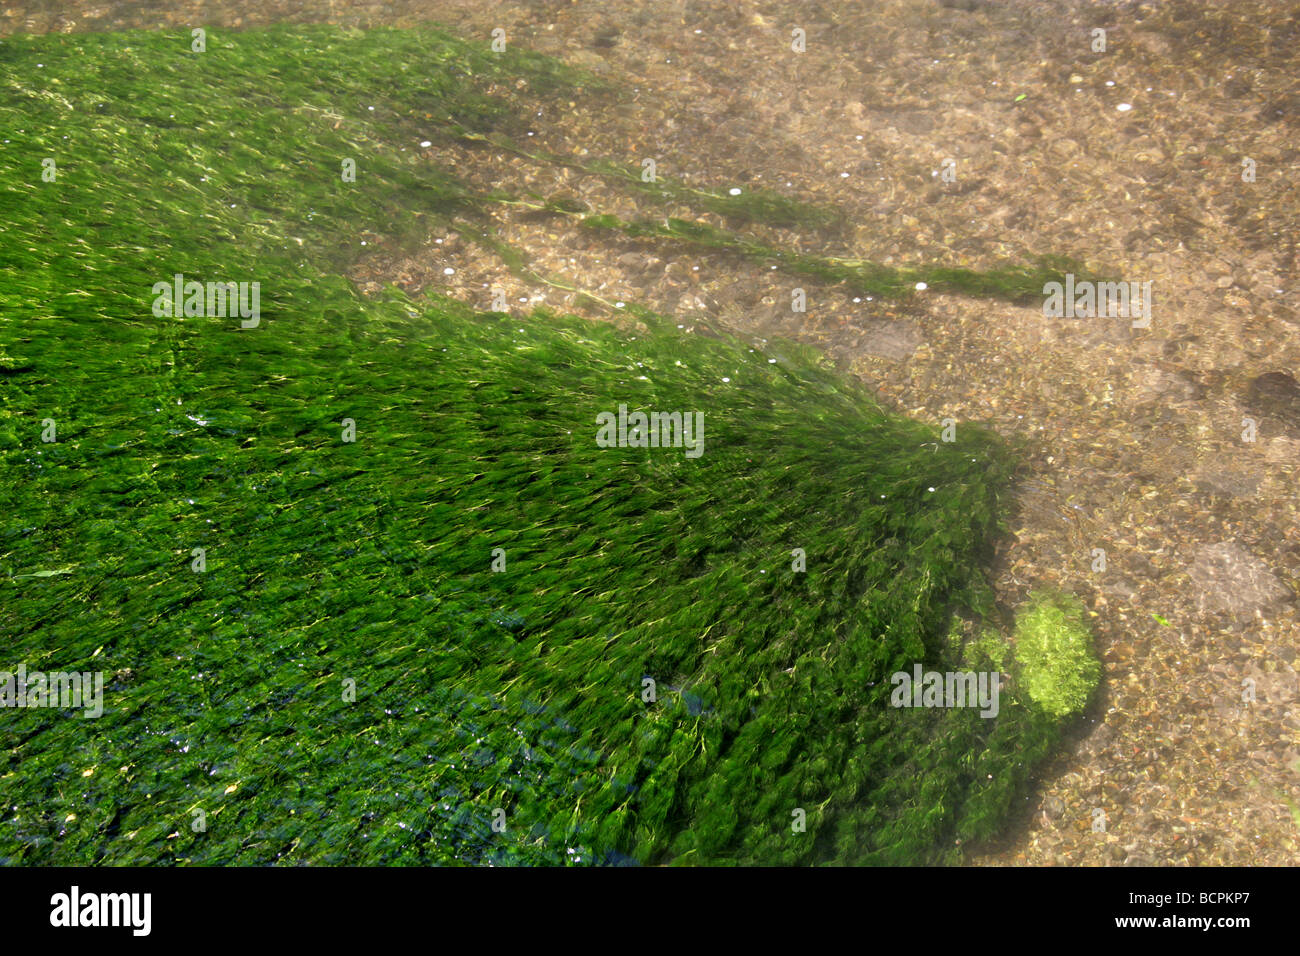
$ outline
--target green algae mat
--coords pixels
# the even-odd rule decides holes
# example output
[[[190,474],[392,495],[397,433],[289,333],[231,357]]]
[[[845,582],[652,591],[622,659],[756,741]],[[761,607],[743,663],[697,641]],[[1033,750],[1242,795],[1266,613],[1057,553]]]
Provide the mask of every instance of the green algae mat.
[[[495,241],[479,213],[508,194],[475,190],[412,149],[412,116],[452,137],[510,137],[518,105],[496,91],[524,77],[532,95],[618,95],[555,62],[433,32],[296,28],[209,36],[201,54],[182,33],[17,37],[0,44],[0,675],[0,862],[8,864],[902,864],[962,861],[962,846],[994,835],[1098,677],[1078,605],[1044,595],[1013,631],[1000,623],[981,568],[1014,462],[996,437],[960,423],[953,434],[887,414],[807,349],[687,335],[642,309],[639,330],[539,312],[516,319],[442,298],[361,297],[341,275],[366,230],[416,243],[437,222]],[[1004,680],[994,706],[935,706],[929,695],[900,695],[898,674],[981,672]],[[859,263],[843,277],[888,290],[920,274],[1012,298],[1038,279],[1035,265],[991,275],[892,271]],[[757,256],[742,233],[664,228]],[[552,211],[620,228],[603,213],[555,203]],[[799,211],[764,197],[737,212]],[[85,674],[84,701],[69,701],[68,675]],[[345,158],[356,159],[355,182],[339,176]]]

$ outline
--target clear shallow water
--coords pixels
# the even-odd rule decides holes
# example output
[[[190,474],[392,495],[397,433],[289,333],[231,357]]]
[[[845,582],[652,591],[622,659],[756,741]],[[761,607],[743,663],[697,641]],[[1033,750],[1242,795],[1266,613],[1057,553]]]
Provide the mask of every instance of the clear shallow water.
[[[1098,133],[1103,127],[1095,125],[1091,127],[1085,139],[1094,146],[1106,137],[1109,137],[1110,133]],[[1037,196],[1046,195],[1040,190],[1036,190],[1028,189],[1022,185],[1019,189],[1019,193],[1028,196],[1032,195]],[[1099,97],[1108,95],[1105,91],[1105,87],[1101,77],[1095,77],[1099,82],[1095,91],[1092,91]],[[1052,172],[1061,167],[1050,163],[1045,163],[1040,166],[1046,171],[1049,176],[1056,177],[1056,173]],[[186,406],[192,414],[203,416],[208,414],[207,410],[199,410],[199,408]],[[1099,241],[1099,236],[1095,229],[1088,233],[1089,237],[1088,242],[1093,243]],[[1091,206],[1087,203],[1078,204],[1078,195],[1074,195],[1076,207],[1081,209],[1096,208],[1095,206]],[[1052,142],[1047,143],[1048,150],[1057,150],[1056,140],[1061,137],[1053,137]],[[1031,117],[1031,124],[1043,125],[1043,121],[1041,121],[1041,117]],[[1105,167],[1104,162],[1097,165],[1097,171],[1100,174],[1104,173]],[[1070,195],[1066,187],[1058,186],[1056,191]],[[1071,159],[1070,156],[1057,157],[1064,163],[1067,159]],[[1187,233],[1187,225],[1179,226],[1183,233]],[[185,424],[178,420],[177,427],[181,428],[185,427]],[[1096,160],[1096,155],[1088,156],[1088,161]],[[1018,211],[1024,213],[1024,204],[1022,203]],[[1109,108],[1111,104],[1102,103],[1101,107]],[[918,135],[917,130],[909,130],[911,134]],[[1107,222],[1114,221],[1114,216],[1109,216]],[[1167,608],[1162,605],[1161,610],[1167,614]],[[1076,142],[1084,142],[1079,137],[1075,137]],[[1018,176],[1023,176],[1023,169],[1018,171]],[[1179,238],[1187,238],[1187,236],[1180,233]],[[1049,208],[1048,217],[1052,217],[1052,212]],[[1047,88],[1047,81],[1044,81],[1043,88]],[[1039,87],[1034,87],[1035,93]],[[1032,135],[1030,132],[1023,135]],[[1030,206],[1035,206],[1031,202]],[[1024,166],[1023,163],[1018,165]],[[187,423],[192,425],[193,423]]]

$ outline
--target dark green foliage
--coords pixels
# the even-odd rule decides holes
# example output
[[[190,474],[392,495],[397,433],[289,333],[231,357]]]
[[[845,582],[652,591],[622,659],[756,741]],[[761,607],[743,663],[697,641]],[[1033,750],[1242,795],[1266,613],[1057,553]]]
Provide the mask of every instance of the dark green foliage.
[[[334,270],[359,252],[359,232],[418,234],[432,218],[471,214],[482,198],[393,145],[408,111],[482,118],[473,76],[498,68],[563,83],[565,71],[538,60],[487,62],[475,50],[435,33],[299,28],[214,36],[200,57],[179,34],[17,37],[0,47],[0,122],[9,138],[0,183],[0,379],[0,669],[106,672],[104,717],[36,709],[4,711],[0,863],[255,863],[606,862],[624,854],[647,862],[900,863],[955,859],[954,839],[990,834],[1057,732],[1057,722],[1005,695],[1001,717],[887,706],[893,670],[954,665],[965,651],[947,638],[954,608],[989,606],[979,564],[1010,464],[999,443],[971,426],[944,444],[929,426],[892,417],[793,344],[758,353],[731,341],[686,337],[650,317],[647,335],[539,312],[525,319],[478,313],[452,300],[362,299]],[[224,318],[154,318],[151,287],[181,271],[188,279],[262,282],[261,326]],[[704,455],[689,460],[682,449],[597,448],[595,415],[618,408],[705,413]],[[39,181],[40,158],[60,159],[57,183]],[[339,182],[339,160],[358,158],[357,184]],[[807,573],[791,572],[792,549],[807,550]],[[206,548],[207,572],[191,571],[192,549]],[[807,833],[791,832],[794,809],[807,810]],[[506,549],[506,572],[489,571],[495,547]],[[43,419],[57,423],[57,443],[40,441]],[[641,701],[644,678],[656,680],[657,702]],[[507,811],[506,832],[492,832],[494,809]],[[342,420],[356,421],[356,442],[342,441]]]
[[[582,219],[588,228],[617,230],[635,237],[658,237],[710,249],[733,251],[750,260],[779,264],[788,272],[834,283],[845,282],[854,290],[894,299],[911,293],[921,281],[936,292],[948,292],[1026,302],[1042,298],[1044,284],[1061,280],[1067,271],[1079,276],[1091,276],[1084,266],[1059,257],[1042,257],[1035,266],[1009,265],[993,271],[981,272],[959,267],[927,266],[895,268],[864,260],[824,257],[774,248],[759,241],[705,224],[673,218],[660,222],[645,220],[626,222],[611,214],[596,214]]]

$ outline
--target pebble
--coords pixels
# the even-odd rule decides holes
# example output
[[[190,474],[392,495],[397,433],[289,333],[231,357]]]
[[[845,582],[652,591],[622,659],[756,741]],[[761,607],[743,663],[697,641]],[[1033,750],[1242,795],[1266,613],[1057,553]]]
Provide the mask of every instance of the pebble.
[[[1221,542],[1199,546],[1188,572],[1202,612],[1224,613],[1240,623],[1252,620],[1256,612],[1267,614],[1275,611],[1293,598],[1291,591],[1274,575],[1266,563],[1236,542]]]

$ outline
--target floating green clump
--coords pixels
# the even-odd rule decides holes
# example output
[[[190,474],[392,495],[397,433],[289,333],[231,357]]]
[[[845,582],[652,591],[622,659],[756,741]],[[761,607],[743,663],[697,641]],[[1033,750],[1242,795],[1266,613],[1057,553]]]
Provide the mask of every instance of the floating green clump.
[[[1093,651],[1091,630],[1087,627],[1083,605],[1073,596],[1034,592],[1017,616],[1015,631],[1015,654],[1028,697],[1049,714],[1062,718],[1081,712],[1100,679],[1101,666]]]
[[[201,863],[911,863],[960,860],[956,842],[992,834],[1059,733],[1059,721],[1010,693],[987,719],[972,708],[899,708],[890,704],[892,675],[966,660],[952,612],[990,606],[980,562],[1013,461],[996,437],[969,426],[944,443],[930,426],[889,415],[805,348],[686,336],[647,313],[645,334],[540,312],[523,318],[481,313],[446,299],[362,298],[337,272],[361,252],[360,231],[417,236],[434,220],[472,215],[484,199],[403,148],[410,115],[505,119],[480,104],[474,79],[512,70],[553,83],[573,81],[560,68],[487,55],[439,33],[302,28],[214,35],[196,56],[185,33],[12,37],[0,57],[0,121],[12,141],[0,186],[0,354],[7,356],[0,427],[0,670],[101,674],[104,715],[87,719],[75,708],[21,707],[4,712],[0,863],[120,864]],[[179,275],[198,282],[260,282],[261,317],[154,314],[155,284]],[[597,442],[599,416],[680,414],[665,446]],[[359,159],[355,184],[338,177],[346,157]],[[59,160],[56,180],[38,177],[46,156]]]

